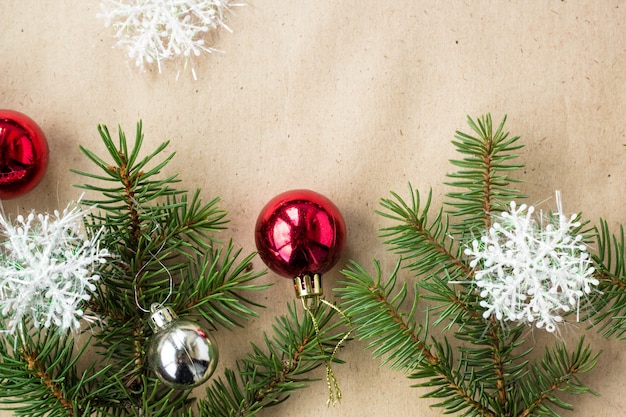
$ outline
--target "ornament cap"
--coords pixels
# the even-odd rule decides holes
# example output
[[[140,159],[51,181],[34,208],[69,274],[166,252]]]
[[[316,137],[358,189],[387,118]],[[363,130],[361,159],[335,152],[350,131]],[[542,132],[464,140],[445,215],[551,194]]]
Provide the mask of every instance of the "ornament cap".
[[[160,329],[164,328],[169,324],[175,321],[178,317],[174,311],[169,307],[164,307],[158,304],[152,304],[151,307],[150,325],[155,332]]]
[[[294,286],[297,298],[305,298],[318,297],[323,295],[323,291],[321,278],[321,274],[303,274],[298,276],[294,278]]]

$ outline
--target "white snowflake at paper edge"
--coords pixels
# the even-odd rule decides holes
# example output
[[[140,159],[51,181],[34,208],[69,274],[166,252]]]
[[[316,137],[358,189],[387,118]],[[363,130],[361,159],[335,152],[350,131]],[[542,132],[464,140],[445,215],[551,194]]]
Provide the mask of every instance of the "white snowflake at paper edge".
[[[54,215],[30,213],[27,217],[18,216],[14,222],[8,221],[4,216],[0,216],[0,233],[5,241],[0,256],[0,319],[9,321],[5,325],[5,331],[13,333],[22,326],[23,319],[31,316],[35,328],[56,326],[62,331],[69,329],[76,330],[80,328],[80,319],[91,319],[81,310],[81,305],[90,299],[100,277],[93,273],[95,265],[105,262],[109,255],[108,250],[99,248],[99,235],[88,239],[82,234],[81,227],[86,213],[77,207],[68,206],[62,214],[55,210]]]
[[[223,28],[232,32],[225,22],[225,13],[232,7],[243,5],[226,0],[107,0],[100,3],[102,12],[97,16],[105,20],[105,26],[114,28],[118,46],[125,50],[138,67],[145,69],[146,65],[157,64],[160,74],[162,61],[178,58],[183,60],[186,65],[194,56],[198,56],[202,53],[213,53],[215,49],[207,45],[205,38],[209,31]],[[191,69],[194,78],[197,78],[192,64]]]
[[[494,221],[487,233],[465,250],[465,254],[473,258],[469,265],[476,269],[474,282],[482,299],[480,304],[485,310],[482,317],[488,318],[494,315],[497,320],[533,323],[539,328],[545,328],[549,332],[556,331],[558,325],[564,321],[563,314],[573,310],[579,311],[581,299],[592,292],[592,287],[598,285],[598,280],[593,277],[594,269],[581,235],[571,236],[572,231],[580,226],[575,216],[567,217],[562,213],[559,196],[557,192],[557,203],[559,210],[546,218],[539,216],[540,222],[535,219],[533,206],[528,207],[524,204],[518,207],[515,202],[511,202],[509,211],[493,217]]]

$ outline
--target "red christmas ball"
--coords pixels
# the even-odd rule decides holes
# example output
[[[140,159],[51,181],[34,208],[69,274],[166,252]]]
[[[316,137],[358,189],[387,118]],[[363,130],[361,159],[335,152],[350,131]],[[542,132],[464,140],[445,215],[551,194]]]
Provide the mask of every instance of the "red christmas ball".
[[[8,199],[20,196],[30,191],[40,182],[47,168],[49,152],[47,141],[43,132],[35,122],[24,114],[10,110],[0,110],[0,199]]]
[[[256,247],[261,258],[270,269],[281,276],[292,278],[306,274],[321,274],[331,269],[339,259],[345,243],[346,230],[344,220],[336,206],[328,199],[321,194],[308,190],[293,190],[280,194],[269,201],[261,211],[256,222],[255,233]]]

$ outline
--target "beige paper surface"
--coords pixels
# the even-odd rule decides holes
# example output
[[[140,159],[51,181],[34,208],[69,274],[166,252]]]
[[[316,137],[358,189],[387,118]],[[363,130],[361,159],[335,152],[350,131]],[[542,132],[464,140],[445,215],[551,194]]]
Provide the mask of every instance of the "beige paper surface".
[[[184,71],[176,81],[176,64],[166,64],[162,73],[139,71],[114,44],[113,33],[97,17],[99,1],[4,0],[0,36],[0,107],[22,111],[37,121],[48,136],[51,151],[50,168],[39,188],[22,198],[2,202],[7,215],[61,208],[81,194],[71,186],[81,180],[67,168],[92,169],[77,147],[81,144],[103,153],[95,126],[102,122],[114,130],[118,123],[131,135],[139,118],[143,120],[147,150],[169,138],[176,155],[168,170],[179,173],[187,188],[200,187],[205,201],[219,195],[231,221],[224,238],[231,238],[247,252],[254,251],[253,226],[260,208],[274,195],[292,188],[311,188],[328,196],[339,206],[347,222],[348,242],[344,257],[327,279],[327,289],[350,258],[372,270],[372,258],[380,259],[385,271],[391,271],[397,258],[386,252],[377,236],[385,221],[373,212],[391,189],[406,197],[408,181],[425,193],[432,186],[436,208],[448,189],[441,184],[453,169],[447,160],[457,157],[450,142],[456,129],[466,130],[466,115],[477,117],[490,111],[497,122],[508,113],[507,130],[522,137],[523,189],[533,203],[551,204],[555,189],[562,190],[565,211],[581,211],[592,221],[604,216],[612,226],[625,222],[626,161],[624,116],[626,109],[626,4],[622,1],[373,1],[285,1],[253,0],[230,16],[231,33],[220,31],[213,45],[224,52],[194,59],[197,81]],[[327,408],[325,382],[319,382],[259,416],[441,416],[404,375],[382,368],[362,342],[352,341],[340,355],[348,364],[334,366],[345,398],[339,406]],[[626,407],[623,386],[626,364],[625,341],[603,340],[590,330],[587,339],[604,352],[597,368],[583,379],[603,396],[570,398],[576,410],[563,416],[619,417]],[[262,280],[277,283],[259,299],[268,306],[260,318],[244,329],[218,332],[222,366],[227,366],[253,342],[259,342],[275,316],[286,313],[286,302],[294,297],[289,282],[269,272]],[[571,325],[562,335],[571,345],[583,326]],[[552,340],[538,330],[534,336],[541,345]]]

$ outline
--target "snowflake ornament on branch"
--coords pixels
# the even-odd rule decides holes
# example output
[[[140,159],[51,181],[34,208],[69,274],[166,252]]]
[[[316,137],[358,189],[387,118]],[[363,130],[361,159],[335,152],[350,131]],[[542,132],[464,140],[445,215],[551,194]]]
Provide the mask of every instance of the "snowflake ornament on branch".
[[[136,65],[142,69],[149,65],[156,63],[160,74],[163,61],[182,58],[186,66],[194,56],[198,56],[202,53],[210,53],[218,51],[206,44],[206,34],[210,31],[222,28],[232,32],[225,22],[225,14],[231,7],[242,6],[227,0],[108,0],[101,2],[102,13],[98,16],[105,20],[105,26],[115,29],[118,40],[117,45],[125,50],[130,58],[135,60]],[[196,80],[196,74],[192,65],[191,72]]]
[[[100,277],[94,272],[98,264],[104,263],[109,256],[108,250],[99,248],[99,235],[88,238],[81,232],[86,213],[78,207],[68,207],[61,213],[55,210],[54,215],[30,213],[27,217],[18,216],[13,223],[0,215],[0,232],[5,240],[0,252],[0,319],[8,319],[5,330],[13,334],[22,324],[24,319],[31,316],[35,328],[57,326],[60,331],[80,329],[80,318],[89,319],[82,309],[82,304],[90,299]]]
[[[589,254],[580,234],[572,235],[580,226],[576,216],[566,217],[562,211],[559,195],[557,191],[557,211],[544,218],[541,214],[537,222],[534,207],[523,204],[518,207],[515,202],[511,202],[509,211],[493,217],[494,222],[485,235],[465,249],[465,254],[473,258],[470,264],[475,270],[475,283],[482,299],[480,306],[486,309],[482,316],[488,318],[494,315],[497,320],[504,321],[535,323],[537,328],[545,328],[549,332],[555,332],[558,325],[564,321],[563,315],[575,309],[578,313],[581,299],[592,292],[592,287],[598,286],[598,280],[592,276],[594,271]]]

